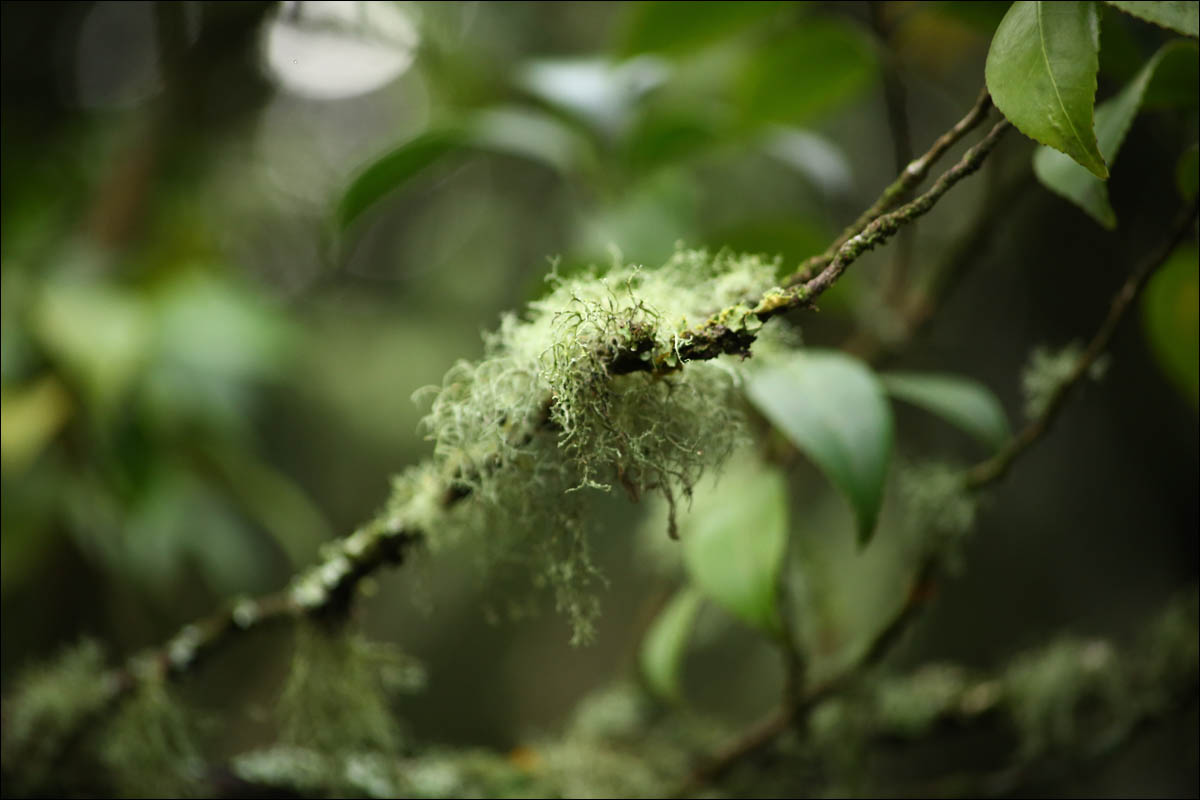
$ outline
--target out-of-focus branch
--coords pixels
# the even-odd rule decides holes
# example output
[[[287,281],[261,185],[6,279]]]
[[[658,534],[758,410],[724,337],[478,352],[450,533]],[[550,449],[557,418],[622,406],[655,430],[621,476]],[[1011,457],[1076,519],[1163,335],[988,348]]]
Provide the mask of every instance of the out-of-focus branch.
[[[1157,248],[1145,257],[1114,296],[1108,314],[1066,380],[1061,383],[1051,395],[1042,413],[1010,441],[999,453],[969,470],[965,479],[969,488],[980,488],[1001,479],[1024,452],[1046,434],[1074,388],[1081,382],[1097,359],[1103,354],[1116,330],[1138,294],[1154,271],[1165,262],[1171,253],[1189,232],[1196,218],[1197,206],[1194,202],[1175,218],[1169,234]]]
[[[862,673],[881,661],[918,616],[930,594],[929,588],[941,567],[941,555],[934,551],[924,560],[912,582],[908,596],[891,620],[880,631],[854,667],[828,683],[813,687],[794,704],[788,704],[748,730],[694,771],[680,793],[689,794],[724,775],[744,760],[768,746],[796,720],[801,719],[818,703],[859,679]],[[1162,243],[1139,264],[1114,296],[1109,312],[1070,375],[1055,391],[1042,414],[1017,435],[995,456],[969,469],[962,478],[966,489],[980,490],[1000,480],[1022,454],[1048,431],[1053,420],[1061,410],[1072,388],[1081,381],[1097,358],[1105,351],[1118,325],[1149,278],[1191,230],[1198,212],[1194,202],[1179,214]]]
[[[1020,654],[995,673],[978,673],[950,664],[929,664],[912,673],[856,684],[851,692],[845,680],[814,690],[806,700],[792,709],[783,709],[752,728],[711,761],[697,769],[676,794],[691,795],[767,749],[796,722],[816,713],[802,743],[818,761],[831,761],[826,751],[853,748],[855,742],[899,748],[918,742],[935,742],[943,734],[961,736],[965,729],[988,727],[1006,734],[1007,751],[998,755],[1003,764],[977,772],[958,775],[943,785],[921,787],[918,795],[995,795],[1021,788],[1049,762],[1086,762],[1107,755],[1130,741],[1144,724],[1178,711],[1196,700],[1200,655],[1195,632],[1198,620],[1197,591],[1194,586],[1153,615],[1136,643],[1121,649],[1108,640],[1064,636],[1035,651]]]

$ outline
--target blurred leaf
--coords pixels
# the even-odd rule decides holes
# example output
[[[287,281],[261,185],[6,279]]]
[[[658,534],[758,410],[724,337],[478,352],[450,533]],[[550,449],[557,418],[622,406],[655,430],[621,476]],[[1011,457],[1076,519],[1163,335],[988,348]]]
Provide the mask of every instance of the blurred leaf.
[[[802,123],[816,118],[853,99],[871,84],[877,69],[875,52],[869,37],[855,26],[838,19],[807,17],[800,22],[797,30],[774,40],[754,53],[741,78],[741,103],[748,122],[780,121]]]
[[[1105,0],[1108,4],[1124,12],[1157,25],[1194,38],[1200,37],[1200,3],[1195,0],[1164,0],[1129,2],[1125,0]]]
[[[689,586],[679,590],[658,616],[642,643],[639,658],[642,674],[651,690],[661,699],[672,702],[679,702],[681,695],[681,667],[695,618],[703,598],[698,590]]]
[[[645,94],[665,82],[671,73],[669,63],[651,56],[640,56],[633,59],[618,63],[599,58],[583,59],[543,59],[528,62],[516,71],[515,81],[518,86],[549,105],[562,110],[606,136],[613,136],[625,130],[633,119],[635,108]]]
[[[804,351],[752,373],[746,383],[747,396],[759,411],[819,466],[829,480],[844,493],[856,513],[859,543],[865,545],[871,538],[882,503],[893,441],[893,421],[884,390],[874,373],[858,360],[837,352]]]
[[[987,446],[998,449],[1006,442],[1010,434],[1010,428],[1002,406],[991,390],[979,382],[959,376],[925,373],[892,372],[880,376],[884,386],[892,396],[920,407],[940,417],[963,430]]]
[[[132,386],[148,359],[153,337],[153,317],[144,300],[132,292],[105,284],[63,281],[46,283],[32,313],[32,326],[45,349],[80,383],[87,394],[89,405],[101,415],[109,413]]]
[[[732,36],[742,29],[777,12],[784,4],[780,2],[762,2],[755,0],[737,0],[697,3],[686,3],[655,1],[629,4],[629,13],[619,50],[626,55],[648,52],[683,53]]]
[[[1035,153],[1033,163],[1035,174],[1043,185],[1073,202],[1104,227],[1111,230],[1117,226],[1116,216],[1110,204],[1106,184],[1078,163],[1059,151],[1043,145]],[[1179,41],[1166,44],[1146,64],[1136,78],[1117,95],[1096,108],[1095,121],[1098,144],[1107,164],[1114,164],[1123,141],[1141,106],[1143,98],[1159,64],[1168,52],[1182,50],[1190,52],[1190,59],[1194,61],[1196,48],[1190,43]]]
[[[302,489],[282,473],[260,460],[248,450],[211,443],[204,449],[222,472],[230,493],[238,499],[248,516],[254,519],[271,535],[287,555],[293,568],[298,569],[313,561],[321,544],[333,536],[332,527]]]
[[[213,591],[223,595],[259,589],[268,573],[269,561],[254,534],[220,497],[188,471],[167,463],[158,464],[151,482],[131,508],[120,532],[122,544],[114,569],[131,574],[166,600],[174,595],[187,567],[197,567]]]
[[[159,358],[201,375],[205,380],[243,380],[277,375],[284,371],[292,331],[287,326],[280,312],[270,307],[262,298],[231,282],[203,272],[185,272],[163,287],[155,298],[158,321],[156,340]]]
[[[1200,46],[1195,42],[1176,38],[1161,48],[1162,56],[1146,89],[1142,108],[1151,110],[1174,109],[1195,109],[1200,103]]]
[[[1136,29],[1138,25],[1132,18],[1113,7],[1102,3],[1098,7],[1101,19],[1099,66],[1101,74],[1122,85],[1132,80],[1146,63],[1146,49]]]
[[[447,154],[461,147],[466,139],[466,133],[460,129],[449,128],[427,131],[372,162],[353,180],[340,199],[336,213],[336,219],[339,229],[346,229],[378,201]]]
[[[58,378],[47,374],[27,387],[0,387],[0,466],[4,473],[23,471],[39,454],[70,417],[72,410],[70,397]]]
[[[592,156],[589,143],[575,131],[550,115],[530,109],[499,107],[476,112],[466,123],[469,143],[478,148],[494,152],[514,155],[543,163],[563,174],[568,174],[576,170]]]
[[[1100,178],[1107,178],[1108,170],[1098,146],[1092,123],[1098,65],[1099,23],[1095,5],[1091,2],[1034,2],[1030,0],[1017,0],[1004,17],[991,43],[986,64],[986,84],[996,106],[1024,135],[1065,153]]]
[[[1181,155],[1176,168],[1176,183],[1181,196],[1186,200],[1191,200],[1195,198],[1200,188],[1200,145],[1195,143]]]
[[[827,195],[845,194],[851,187],[853,182],[851,165],[845,154],[835,143],[810,131],[779,126],[770,130],[763,141],[763,149],[783,163],[793,168]]]
[[[673,109],[652,108],[638,117],[626,140],[626,156],[632,173],[639,174],[662,165],[685,159],[696,153],[729,142],[728,133],[715,121],[693,109]]]
[[[783,629],[778,607],[779,593],[778,581],[786,549],[788,526],[788,501],[786,480],[779,470],[748,459],[728,467],[713,492],[697,496],[680,530],[686,567],[697,588],[718,605],[746,623],[771,636],[779,636]]]
[[[588,141],[554,117],[540,111],[513,107],[497,107],[476,111],[456,124],[428,131],[387,153],[364,168],[343,193],[336,214],[337,226],[343,231],[383,198],[446,156],[470,148],[520,157],[544,164],[561,173],[567,174],[591,165],[594,154]]]
[[[1159,366],[1176,387],[1196,406],[1200,406],[1200,378],[1197,371],[1200,358],[1200,279],[1197,272],[1200,253],[1194,245],[1186,245],[1177,249],[1168,260],[1151,278],[1144,290],[1141,304],[1144,333]]]

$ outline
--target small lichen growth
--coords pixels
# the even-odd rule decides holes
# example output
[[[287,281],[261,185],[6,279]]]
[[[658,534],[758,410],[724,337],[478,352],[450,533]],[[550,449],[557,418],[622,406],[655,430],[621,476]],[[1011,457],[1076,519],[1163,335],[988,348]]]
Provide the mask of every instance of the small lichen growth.
[[[385,515],[392,526],[425,530],[430,548],[444,547],[479,531],[471,543],[483,566],[519,562],[534,564],[535,582],[552,591],[556,607],[570,619],[576,643],[590,640],[598,605],[593,589],[603,581],[590,560],[582,490],[622,490],[635,500],[654,492],[674,503],[689,496],[703,472],[723,462],[742,436],[735,400],[737,367],[714,359],[690,364],[686,370],[671,372],[694,324],[729,308],[719,322],[750,334],[762,324],[745,303],[774,285],[775,265],[755,257],[711,256],[701,251],[680,251],[659,270],[619,265],[603,276],[592,274],[566,279],[551,274],[549,294],[530,304],[522,316],[504,315],[498,330],[486,336],[486,354],[482,361],[457,363],[435,389],[423,426],[434,445],[434,460],[398,477]]]
[[[948,464],[934,462],[908,465],[898,471],[898,487],[908,525],[919,532],[925,548],[940,555],[949,567],[957,569],[961,561],[961,546],[973,526],[978,507],[978,497],[968,490],[962,470]]]
[[[291,671],[280,700],[281,744],[293,747],[309,748],[328,754],[344,754],[367,751],[395,752],[403,739],[391,708],[391,697],[399,691],[413,691],[423,685],[424,673],[418,664],[388,644],[369,641],[350,631],[326,628],[317,622],[298,626],[296,648]]]
[[[160,679],[142,681],[134,696],[123,703],[120,710],[101,735],[99,753],[101,760],[122,796],[139,797],[178,797],[203,795],[204,762],[196,742],[192,719],[194,712],[181,706]]]
[[[1043,414],[1054,396],[1071,377],[1084,353],[1082,345],[1078,342],[1072,342],[1057,351],[1040,345],[1034,349],[1022,374],[1022,391],[1025,401],[1024,408],[1028,419],[1035,419]],[[1088,378],[1099,381],[1104,375],[1109,365],[1109,357],[1103,356],[1094,361],[1088,370]]]
[[[97,642],[85,640],[62,651],[53,663],[31,668],[16,680],[12,691],[5,701],[2,745],[0,752],[6,768],[19,763],[21,768],[11,773],[21,782],[5,785],[6,793],[23,794],[31,787],[45,787],[58,757],[69,744],[85,720],[102,709],[115,695],[117,688],[104,678],[104,654]]]
[[[1125,712],[1130,710],[1122,700],[1124,696],[1124,681],[1113,648],[1103,640],[1085,641],[1072,638],[1064,638],[1047,647],[1017,659],[1007,672],[1004,681],[1009,700],[1008,710],[1021,737],[1021,754],[1028,759],[1052,748],[1066,748],[1075,742],[1085,702],[1089,701],[1103,712],[1090,720],[1089,738],[1097,739],[1100,727],[1114,727],[1118,732],[1130,722]]]

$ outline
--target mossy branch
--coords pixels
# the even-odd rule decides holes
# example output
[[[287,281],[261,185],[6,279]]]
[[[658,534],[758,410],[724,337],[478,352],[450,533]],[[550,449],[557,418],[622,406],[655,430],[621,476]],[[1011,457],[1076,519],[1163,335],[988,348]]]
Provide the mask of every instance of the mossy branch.
[[[563,403],[562,388],[581,393],[598,409],[610,410],[615,379],[656,381],[680,370],[686,363],[708,361],[722,354],[746,356],[766,321],[787,311],[810,306],[863,253],[885,242],[899,230],[931,209],[951,187],[979,168],[1007,127],[1002,121],[924,194],[891,212],[884,213],[924,178],[935,161],[985,117],[990,105],[985,93],[968,115],[937,141],[928,153],[910,164],[861,218],[830,246],[831,258],[820,273],[806,281],[804,265],[780,288],[761,290],[767,264],[757,266],[745,287],[715,275],[702,287],[712,287],[707,303],[724,308],[694,328],[675,328],[635,298],[633,306],[618,307],[605,295],[559,312],[541,311],[548,326],[573,325],[591,334],[619,327],[619,337],[598,342],[591,352],[553,354],[555,370],[575,371],[520,418],[481,421],[501,432],[496,453],[465,452],[442,463],[449,469],[415,468],[406,485],[408,508],[391,507],[349,536],[325,546],[320,564],[296,576],[286,590],[254,599],[239,599],[212,615],[184,626],[166,644],[135,654],[122,666],[95,677],[105,696],[75,723],[85,726],[114,710],[117,704],[141,685],[175,679],[236,636],[281,620],[314,617],[336,620],[347,615],[362,580],[384,566],[401,564],[415,547],[425,543],[456,507],[488,486],[487,475],[509,466],[505,459],[530,460],[548,452],[584,446],[570,441],[577,421]],[[718,447],[701,462],[644,466],[641,474],[632,477],[619,471],[616,477],[635,495],[645,488],[669,493],[672,480],[688,491],[696,469],[721,456]],[[615,429],[605,433],[611,453],[623,458],[647,446],[643,439]],[[686,393],[648,383],[641,397],[667,397],[686,422],[688,402],[707,403],[706,397],[687,400]],[[681,452],[698,452],[679,431],[659,428],[656,422],[639,417]],[[596,479],[585,464],[576,476],[580,485],[596,485]],[[553,434],[559,437],[540,450],[532,446]],[[681,286],[667,284],[666,294],[678,294]],[[626,413],[649,413],[635,403]],[[690,286],[694,301],[703,302],[696,287]],[[636,269],[626,281],[640,280]],[[499,378],[514,380],[511,370]],[[599,414],[600,424],[614,427]],[[650,464],[644,453],[638,464]],[[476,451],[484,442],[470,443]]]

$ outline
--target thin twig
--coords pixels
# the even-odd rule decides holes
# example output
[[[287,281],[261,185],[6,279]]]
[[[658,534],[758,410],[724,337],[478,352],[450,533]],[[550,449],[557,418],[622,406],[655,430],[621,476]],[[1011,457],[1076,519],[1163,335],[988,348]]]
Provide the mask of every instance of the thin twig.
[[[1197,207],[1194,201],[1174,221],[1169,236],[1146,258],[1135,269],[1113,298],[1108,314],[1070,374],[1052,393],[1043,412],[1007,444],[998,454],[968,470],[966,478],[968,488],[979,488],[1003,478],[1014,461],[1047,432],[1073,390],[1088,373],[1091,367],[1107,348],[1112,337],[1134,300],[1154,271],[1161,265],[1190,230],[1197,212]]]
[[[842,232],[824,252],[805,261],[788,279],[784,286],[794,286],[806,282],[826,267],[845,243],[858,234],[872,222],[892,208],[905,196],[925,179],[933,165],[955,144],[984,120],[992,106],[990,95],[985,88],[980,94],[971,110],[947,132],[938,138],[925,154],[908,164],[895,181],[886,188],[876,201]]]

